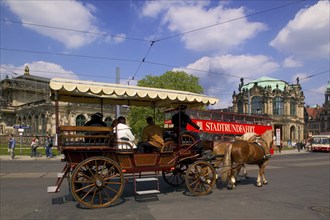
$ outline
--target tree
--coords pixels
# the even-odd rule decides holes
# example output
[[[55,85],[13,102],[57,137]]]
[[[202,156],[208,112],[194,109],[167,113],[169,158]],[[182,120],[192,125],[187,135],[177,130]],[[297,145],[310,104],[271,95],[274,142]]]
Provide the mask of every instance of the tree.
[[[138,81],[138,86],[145,87],[168,89],[178,90],[191,92],[200,94],[203,93],[203,87],[200,86],[198,77],[193,76],[186,73],[182,71],[169,71],[159,76],[154,76],[148,75],[143,79]],[[164,117],[163,113],[164,109],[155,109],[147,107],[137,107],[131,106],[128,116],[128,120],[133,132],[137,137],[141,137],[142,131],[146,124],[146,117],[150,116],[154,117],[155,123],[162,127],[164,123]]]

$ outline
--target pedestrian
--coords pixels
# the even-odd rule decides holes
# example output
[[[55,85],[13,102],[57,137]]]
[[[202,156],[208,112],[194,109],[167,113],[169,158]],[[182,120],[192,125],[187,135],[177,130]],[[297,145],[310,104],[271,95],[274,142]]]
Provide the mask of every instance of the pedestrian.
[[[48,133],[45,140],[45,144],[46,158],[48,159],[53,157],[52,151],[53,143],[53,139],[51,135],[49,134]]]
[[[280,145],[278,146],[279,150],[279,153],[281,153],[283,145],[282,147],[282,141],[280,141]]]
[[[31,146],[31,158],[34,157],[38,156],[37,155],[37,149],[39,145],[39,140],[38,136],[36,136],[32,139]]]
[[[15,154],[15,143],[16,145],[15,140],[13,134],[9,134],[9,139],[8,148],[8,152],[12,160],[13,158],[14,160]]]

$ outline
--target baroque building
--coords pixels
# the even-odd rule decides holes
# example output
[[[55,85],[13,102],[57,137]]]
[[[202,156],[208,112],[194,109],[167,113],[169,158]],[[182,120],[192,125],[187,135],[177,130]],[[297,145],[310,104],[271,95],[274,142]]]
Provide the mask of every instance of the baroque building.
[[[266,115],[272,119],[272,124],[274,131],[276,131],[275,135],[280,135],[279,137],[284,147],[293,142],[301,142],[304,138],[304,103],[305,98],[301,87],[299,83],[299,77],[296,84],[290,84],[284,81],[268,77],[260,77],[260,78],[245,84],[242,77],[238,89],[238,94],[234,90],[233,97],[233,111],[239,113],[243,114]]]
[[[305,130],[308,137],[314,135],[327,133],[330,134],[330,82],[329,80],[325,93],[325,100],[323,105],[321,106],[315,105],[317,106],[307,106],[305,110]]]
[[[30,140],[32,136],[38,136],[43,137],[48,133],[53,135],[56,133],[55,112],[54,102],[50,98],[50,94],[49,85],[50,79],[48,78],[41,77],[30,75],[28,67],[26,67],[24,75],[21,75],[15,78],[9,78],[8,76],[0,82],[0,136],[4,136],[10,133],[17,135],[19,135],[19,128],[23,128],[25,130],[20,134],[24,143]],[[104,121],[110,126],[116,115],[115,105],[103,105],[103,107],[99,106],[84,104],[62,103],[60,101],[59,106],[60,115],[59,119],[61,125],[84,125],[90,118],[91,114],[102,111],[104,117]],[[127,113],[127,109],[123,106],[120,110],[125,116]],[[6,140],[5,138],[1,138],[2,140]]]

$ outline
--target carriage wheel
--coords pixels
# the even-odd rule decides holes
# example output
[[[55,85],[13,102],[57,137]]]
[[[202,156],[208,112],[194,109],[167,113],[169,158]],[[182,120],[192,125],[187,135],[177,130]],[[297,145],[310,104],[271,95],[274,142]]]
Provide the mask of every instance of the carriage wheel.
[[[121,196],[124,188],[124,177],[121,169],[118,164],[114,161],[108,158],[104,157],[92,157],[83,161],[77,165],[72,174],[70,188],[71,186],[71,192],[76,201],[81,204],[89,208],[100,208],[107,207]]]
[[[170,185],[174,186],[178,186],[182,185],[185,181],[184,176],[186,171],[188,167],[188,165],[184,163],[180,163],[178,164],[177,164],[174,170],[169,172],[163,171],[162,174],[164,181]]]
[[[205,195],[209,194],[212,190],[214,185],[215,185],[217,177],[216,172],[213,166],[209,163],[205,161],[197,161],[188,167],[185,177],[185,179],[186,185],[189,191],[194,195],[198,196]]]

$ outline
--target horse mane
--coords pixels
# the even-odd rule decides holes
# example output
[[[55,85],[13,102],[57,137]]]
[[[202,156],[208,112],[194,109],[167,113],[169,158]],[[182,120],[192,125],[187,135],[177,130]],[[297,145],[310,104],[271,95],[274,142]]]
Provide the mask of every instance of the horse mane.
[[[273,131],[272,130],[268,130],[261,135],[261,139],[267,144],[267,148],[269,149],[272,141],[273,141],[273,139],[272,135]]]
[[[248,132],[242,135],[242,136],[237,139],[242,140],[243,140],[247,141],[252,142],[256,141],[257,134],[253,132]]]

